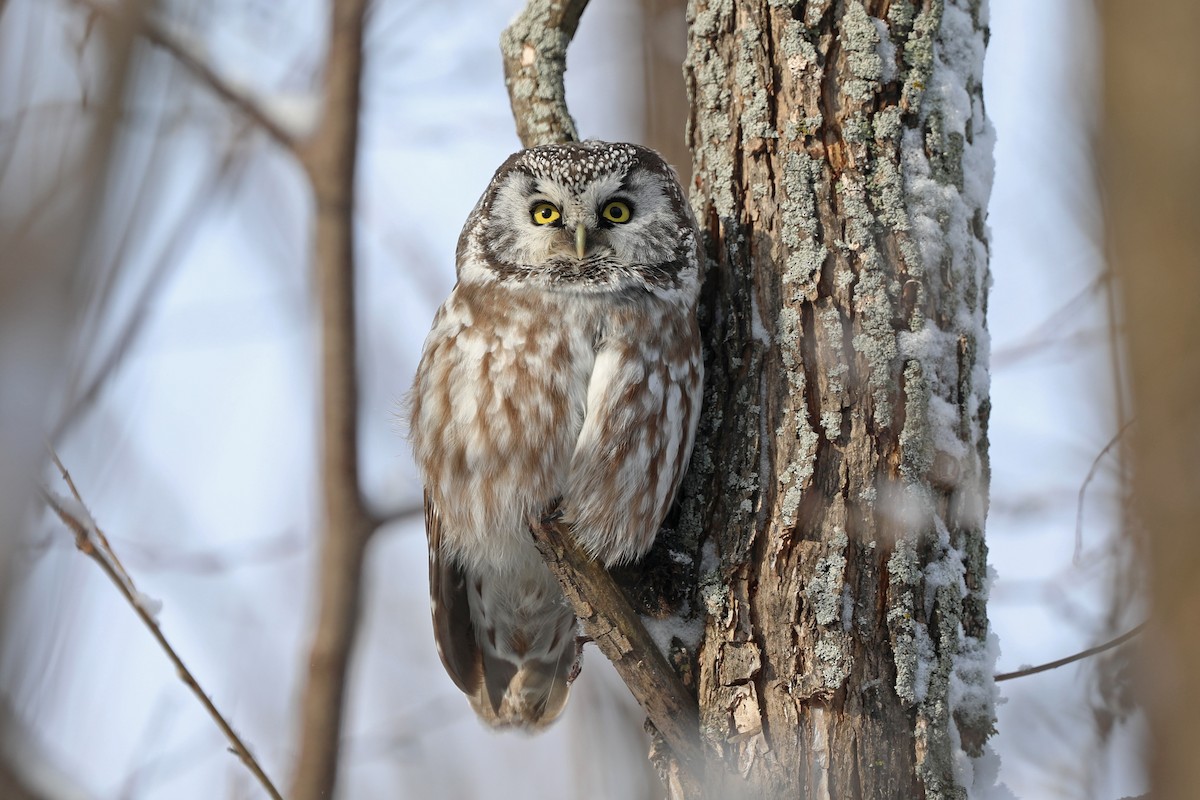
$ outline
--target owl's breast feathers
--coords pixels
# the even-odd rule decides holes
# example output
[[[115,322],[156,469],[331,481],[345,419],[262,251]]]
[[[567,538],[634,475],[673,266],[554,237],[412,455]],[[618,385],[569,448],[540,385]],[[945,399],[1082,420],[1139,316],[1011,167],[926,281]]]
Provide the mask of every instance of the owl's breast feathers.
[[[485,563],[493,568],[523,561],[530,546],[524,519],[559,497],[580,541],[607,564],[638,557],[649,548],[686,467],[699,411],[702,370],[693,302],[632,295],[619,298],[557,294],[489,285],[460,284],[440,310],[426,344],[413,389],[411,434],[414,453],[428,493],[443,517],[443,545],[465,564]]]
[[[621,297],[542,292],[497,284],[460,284],[436,315],[413,386],[410,434],[414,455],[426,489],[426,524],[430,547],[430,584],[435,637],[442,662],[480,717],[495,727],[517,726],[532,730],[549,725],[564,708],[578,655],[574,614],[532,543],[526,520],[558,498],[575,535],[592,554],[609,564],[643,555],[650,547],[686,467],[699,411],[702,371],[693,300],[672,301],[646,294]]]

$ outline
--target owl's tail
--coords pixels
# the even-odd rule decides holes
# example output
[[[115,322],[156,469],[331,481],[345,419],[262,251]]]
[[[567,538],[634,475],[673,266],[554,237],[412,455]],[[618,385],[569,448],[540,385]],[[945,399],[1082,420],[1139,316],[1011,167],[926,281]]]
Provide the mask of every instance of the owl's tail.
[[[543,729],[556,720],[565,708],[578,661],[577,622],[559,587],[542,564],[538,564],[547,579],[507,581],[499,578],[499,585],[489,585],[486,580],[477,579],[474,586],[468,587],[468,600],[480,656],[481,678],[475,690],[468,693],[472,707],[483,720],[497,728],[518,728],[533,732]]]
[[[431,536],[430,584],[435,640],[441,660],[457,686],[467,695],[474,710],[486,722],[497,728],[521,728],[533,733],[550,725],[564,710],[578,663],[577,620],[555,579],[530,544],[531,557],[497,570],[484,565],[465,567],[452,558],[443,558],[437,536]],[[435,524],[431,529],[437,535],[441,529]]]

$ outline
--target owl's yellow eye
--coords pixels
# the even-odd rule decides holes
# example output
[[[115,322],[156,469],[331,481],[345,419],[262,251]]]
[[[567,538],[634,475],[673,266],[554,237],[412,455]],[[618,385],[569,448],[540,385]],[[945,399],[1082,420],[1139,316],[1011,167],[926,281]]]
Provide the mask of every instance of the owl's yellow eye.
[[[546,225],[554,223],[560,219],[561,215],[559,211],[554,205],[547,202],[541,202],[534,205],[531,210],[531,215],[534,222],[539,225]]]
[[[604,208],[602,212],[603,217],[611,222],[618,223],[627,223],[631,218],[632,213],[630,207],[623,201],[615,200],[608,203]]]

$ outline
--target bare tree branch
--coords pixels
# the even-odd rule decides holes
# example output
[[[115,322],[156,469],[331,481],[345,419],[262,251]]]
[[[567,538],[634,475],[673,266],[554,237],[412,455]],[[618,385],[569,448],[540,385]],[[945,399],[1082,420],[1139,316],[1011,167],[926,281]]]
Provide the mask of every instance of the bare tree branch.
[[[134,610],[173,664],[180,679],[194,694],[228,740],[233,750],[273,800],[281,800],[281,796],[245,743],[218,709],[162,632],[149,600],[140,593],[89,513],[69,474],[55,455],[52,456],[71,492],[73,501],[43,488],[42,494],[48,506],[74,534],[77,548],[100,566]]]
[[[529,519],[536,546],[561,585],[585,631],[614,666],[657,730],[681,760],[699,774],[703,759],[699,739],[698,705],[660,651],[621,591],[601,564],[586,553],[562,523]]]
[[[165,51],[184,67],[195,79],[258,126],[267,135],[285,149],[295,152],[297,148],[295,137],[277,120],[240,89],[219,74],[209,65],[159,25],[144,14],[138,21],[137,32],[149,42]],[[107,21],[114,19],[116,13],[110,5],[96,0],[71,0],[74,4]]]
[[[1082,556],[1083,542],[1083,519],[1086,494],[1090,484],[1098,472],[1099,466],[1105,457],[1120,441],[1133,422],[1133,420],[1127,420],[1113,437],[1097,455],[1094,459],[1077,495],[1077,506],[1073,563],[1078,565]]]
[[[505,78],[518,134],[525,148],[550,143],[578,140],[575,125],[567,109],[563,77],[565,72],[567,48],[576,31],[581,16],[587,5],[587,0],[529,0],[527,6],[502,33],[500,42],[503,59]]]
[[[362,48],[367,0],[334,0],[325,84],[325,112],[314,137],[301,152],[301,159],[312,184],[316,200],[315,270],[322,329],[321,364],[322,383],[321,478],[324,512],[319,583],[319,616],[309,658],[309,670],[302,701],[299,755],[291,786],[292,800],[316,800],[333,796],[336,783],[343,707],[348,668],[358,621],[364,553],[374,523],[361,497],[358,468],[358,391],[355,312],[354,194],[363,56]]]
[[[1100,645],[1060,659],[1039,665],[1005,673],[996,674],[993,679],[998,682],[1019,678],[1047,671],[1079,661],[1117,647],[1132,639],[1144,630],[1146,623],[1143,622],[1124,634]]]

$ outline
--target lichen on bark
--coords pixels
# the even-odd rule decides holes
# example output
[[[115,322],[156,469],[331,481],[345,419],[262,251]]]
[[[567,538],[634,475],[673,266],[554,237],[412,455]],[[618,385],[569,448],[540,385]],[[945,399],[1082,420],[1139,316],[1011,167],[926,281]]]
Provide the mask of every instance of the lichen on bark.
[[[708,264],[702,311],[709,386],[693,464],[682,493],[680,525],[694,548],[709,547],[702,587],[691,606],[708,612],[696,670],[705,746],[743,777],[752,796],[962,798],[972,783],[971,759],[981,754],[994,717],[986,607],[986,332],[987,249],[982,222],[990,179],[990,128],[983,113],[980,80],[986,20],[970,0],[799,2],[775,0],[690,0],[690,49],[685,68],[694,109],[687,128],[694,154],[693,206],[700,221]]]

